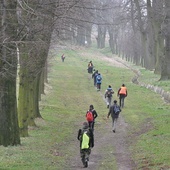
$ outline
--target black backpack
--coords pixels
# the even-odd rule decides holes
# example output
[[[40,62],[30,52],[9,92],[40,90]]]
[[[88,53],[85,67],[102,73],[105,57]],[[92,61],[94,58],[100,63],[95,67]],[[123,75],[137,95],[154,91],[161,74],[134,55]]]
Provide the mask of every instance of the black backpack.
[[[117,114],[121,113],[119,112],[121,111],[119,106],[118,105],[114,105],[113,110],[114,108],[114,113]]]
[[[112,97],[112,93],[111,90],[108,90],[107,95],[108,98]]]

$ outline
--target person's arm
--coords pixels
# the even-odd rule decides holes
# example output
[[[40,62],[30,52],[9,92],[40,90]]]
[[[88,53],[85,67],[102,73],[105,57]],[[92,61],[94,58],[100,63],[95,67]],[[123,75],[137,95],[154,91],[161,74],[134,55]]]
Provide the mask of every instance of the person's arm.
[[[81,134],[81,129],[79,129],[77,137],[78,140],[80,140]]]
[[[105,94],[105,99],[107,97],[107,93],[108,91],[106,89]]]
[[[111,106],[108,113],[107,117],[108,119],[111,113],[112,107],[112,106]]]
[[[94,145],[94,137],[93,133],[91,129],[89,129],[90,135],[90,147],[92,147],[93,149]]]
[[[120,93],[121,88],[120,88],[117,93],[117,96],[119,96],[119,91]]]
[[[98,115],[96,111],[97,110],[93,110],[94,115],[94,119],[98,117]]]

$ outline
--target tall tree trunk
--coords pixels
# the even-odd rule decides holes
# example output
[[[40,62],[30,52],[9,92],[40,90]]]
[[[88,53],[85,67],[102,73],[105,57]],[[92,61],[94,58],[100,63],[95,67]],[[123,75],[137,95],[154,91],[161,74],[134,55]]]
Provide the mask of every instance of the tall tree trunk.
[[[92,42],[91,40],[92,28],[92,24],[88,24],[87,22],[86,27],[86,36],[87,46],[91,46]]]
[[[1,40],[0,63],[0,145],[7,146],[20,144],[20,140],[18,122],[17,112],[16,91],[16,87],[17,67],[17,51],[16,44],[14,43],[17,39],[16,40],[17,30],[17,25],[16,8],[17,2],[16,0],[10,1],[12,0],[3,0],[0,2],[1,10]]]
[[[147,47],[148,54],[149,58],[148,56],[149,63],[148,61],[149,65],[150,66],[148,66],[150,70],[151,70],[155,69],[156,57],[155,52],[154,54],[154,49],[155,45],[154,38],[153,21],[153,9],[151,5],[151,0],[147,0],[147,13],[148,23],[147,21],[148,25],[148,33],[147,38],[148,36]]]
[[[155,69],[154,73],[156,74],[160,74],[161,72],[161,58],[163,57],[164,53],[164,37],[161,31],[161,25],[163,21],[162,17],[163,7],[163,2],[159,0],[154,0],[152,3],[152,16],[153,14],[152,21],[152,25],[154,33],[154,53],[156,61],[155,65]]]
[[[84,30],[83,26],[79,26],[77,29],[77,45],[84,46],[85,46],[85,28]]]
[[[165,11],[166,13],[164,23],[164,29],[163,31],[165,35],[165,56],[166,57],[162,58],[162,65],[161,76],[161,80],[169,80],[170,78],[170,2],[169,0],[165,0]]]
[[[138,43],[137,39],[138,41],[137,33],[137,29],[135,25],[134,9],[134,4],[132,0],[131,1],[131,20],[133,32],[133,38],[134,36],[133,40],[132,44],[133,42],[133,63],[137,65],[138,65],[142,64],[140,62],[140,55],[137,48]]]
[[[105,43],[106,31],[106,26],[100,25],[98,25],[98,31],[97,42],[98,48],[99,48],[101,49],[105,47]]]
[[[112,26],[108,26],[109,42],[109,45],[113,55],[114,53],[115,55],[115,47],[113,37],[113,31]]]
[[[143,26],[144,26],[142,19],[141,10],[139,3],[139,0],[134,0],[135,6],[136,4],[138,19],[138,23],[140,31],[141,39],[141,48],[142,48],[141,52],[141,56],[142,66],[146,67],[147,69],[149,64],[148,61],[148,57],[146,51],[147,51],[146,46],[147,37],[146,32]]]
[[[19,79],[19,83],[18,100],[18,116],[20,132],[20,136],[25,137],[29,136],[28,135],[28,104],[29,100],[28,99],[28,95],[29,83],[27,75],[28,71],[28,68],[26,66],[27,59],[29,58],[28,54],[26,52],[28,48],[26,44],[20,44],[21,47],[19,47],[20,51],[20,62]]]

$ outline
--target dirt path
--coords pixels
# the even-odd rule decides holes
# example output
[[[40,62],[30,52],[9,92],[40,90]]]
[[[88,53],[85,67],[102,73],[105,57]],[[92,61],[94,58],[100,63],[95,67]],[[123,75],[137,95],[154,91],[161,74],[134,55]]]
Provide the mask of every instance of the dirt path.
[[[127,123],[125,122],[123,118],[120,113],[120,115],[117,126],[120,128],[114,133],[112,132],[111,123],[111,118],[108,120],[106,120],[105,124],[101,125],[103,130],[102,131],[102,132],[98,129],[96,127],[94,135],[95,139],[95,146],[92,150],[90,157],[89,166],[87,169],[91,170],[95,170],[102,169],[101,167],[103,163],[107,163],[107,158],[109,162],[110,161],[114,161],[114,157],[116,158],[117,168],[119,170],[133,170],[135,169],[135,165],[131,158],[131,155],[128,149]],[[79,152],[79,148],[75,148],[75,155],[76,155],[73,159],[69,161],[70,166],[69,170],[81,170],[83,166],[82,165],[80,158]],[[104,56],[101,57],[100,53],[100,58],[105,61],[113,65],[114,63],[114,66],[128,68],[122,63],[125,61],[119,62],[120,59],[109,58]],[[102,151],[103,146],[108,146],[109,144],[110,148],[108,152],[107,150],[107,153],[103,152]],[[105,102],[104,96],[100,91],[100,94],[104,101]],[[82,55],[88,55],[83,53],[82,53]],[[105,132],[103,135],[103,131]],[[109,157],[113,157],[113,159],[111,158]],[[110,168],[107,170],[111,170]]]

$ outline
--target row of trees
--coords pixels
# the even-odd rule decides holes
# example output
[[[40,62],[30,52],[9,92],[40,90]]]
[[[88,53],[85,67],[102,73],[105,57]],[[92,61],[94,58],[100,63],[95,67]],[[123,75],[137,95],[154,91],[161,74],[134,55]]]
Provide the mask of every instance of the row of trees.
[[[50,0],[42,1],[36,0],[32,1],[14,0],[1,0],[0,5],[1,11],[0,15],[1,23],[0,31],[1,35],[0,44],[0,145],[7,146],[20,144],[20,136],[28,136],[28,126],[35,125],[34,119],[37,117],[41,117],[39,110],[39,100],[43,90],[43,86],[45,78],[45,68],[51,39],[51,35],[53,30],[56,6],[56,0]]]
[[[105,48],[106,36],[108,34],[110,47],[113,54],[117,54],[127,60],[151,70],[154,69],[156,73],[161,73],[161,79],[170,79],[170,70],[169,66],[170,60],[169,50],[170,46],[170,1],[166,0],[162,1],[158,0],[86,0],[33,0],[2,0],[0,3],[1,10],[0,15],[1,22],[0,33],[1,37],[0,42],[0,145],[8,146],[20,144],[20,136],[24,137],[28,136],[28,126],[36,126],[34,119],[41,116],[39,109],[39,102],[44,91],[44,81],[47,81],[47,58],[51,42],[55,39],[69,42],[75,44],[84,46],[86,41],[89,47],[92,42],[92,35],[95,34],[97,44],[98,48]],[[95,33],[93,30],[95,27]]]
[[[41,96],[44,92],[44,82],[47,81],[47,58],[49,51],[50,45],[52,41],[52,37],[58,40],[61,39],[75,39],[75,37],[80,44],[84,41],[83,36],[85,28],[83,19],[84,17],[85,8],[90,11],[92,11],[91,5],[92,1],[76,0],[33,0],[35,1],[29,0],[2,0],[0,3],[1,10],[0,15],[1,22],[0,33],[1,37],[0,42],[0,145],[7,146],[20,144],[20,137],[28,137],[28,126],[36,126],[34,119],[41,116],[39,109],[39,101],[41,100]],[[74,35],[76,29],[77,34]],[[90,36],[90,32],[86,34]]]
[[[169,0],[93,0],[91,1],[82,1],[82,5],[80,9],[77,5],[72,10],[76,10],[73,22],[74,23],[70,22],[70,17],[66,16],[65,21],[69,33],[68,35],[68,31],[63,32],[64,37],[79,45],[84,45],[85,39],[91,46],[91,35],[94,33],[92,28],[95,26],[97,29],[97,33],[96,37],[97,43],[98,48],[105,48],[106,36],[107,34],[109,37],[109,43],[111,50],[113,54],[117,54],[123,58],[134,63],[134,64],[143,66],[147,69],[152,70],[157,74],[161,74],[161,80],[170,79],[170,71],[169,66],[170,62],[169,51],[170,45],[169,47],[170,24],[169,16],[170,10]],[[72,12],[74,11],[70,11],[69,16]]]

